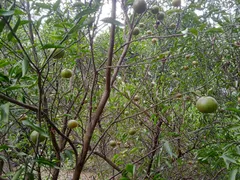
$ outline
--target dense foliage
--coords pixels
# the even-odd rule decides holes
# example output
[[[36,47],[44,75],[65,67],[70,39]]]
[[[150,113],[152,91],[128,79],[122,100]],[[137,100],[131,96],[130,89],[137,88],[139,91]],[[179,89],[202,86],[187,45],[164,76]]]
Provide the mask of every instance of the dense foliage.
[[[214,0],[188,0],[182,1],[160,0],[112,1],[107,10],[111,7],[111,16],[104,17],[107,2],[99,0],[82,1],[56,0],[51,2],[36,0],[1,0],[0,5],[0,177],[11,179],[61,179],[59,173],[72,169],[70,177],[75,180],[79,179],[82,172],[91,172],[96,179],[112,179],[116,177],[122,180],[133,179],[233,179],[240,179],[240,147],[239,143],[240,121],[240,7],[239,0],[232,1]],[[214,108],[202,110],[196,107],[197,99],[206,96],[214,97]]]

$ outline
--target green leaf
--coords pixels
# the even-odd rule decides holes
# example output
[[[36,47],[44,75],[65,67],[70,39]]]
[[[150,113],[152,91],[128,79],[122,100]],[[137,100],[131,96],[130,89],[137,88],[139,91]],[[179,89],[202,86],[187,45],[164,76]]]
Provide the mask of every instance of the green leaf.
[[[5,22],[3,19],[1,20],[0,21],[0,34],[2,32],[4,28],[6,23]]]
[[[125,168],[126,171],[131,174],[134,174],[134,170],[135,168],[133,164],[127,164]]]
[[[8,162],[7,158],[5,156],[1,155],[0,154],[0,159],[6,162]]]
[[[1,121],[4,121],[2,122],[7,123],[9,119],[9,109],[10,103],[9,102],[0,106],[1,112]]]
[[[9,80],[8,76],[3,75],[5,74],[0,73],[0,83],[1,81],[4,82],[9,82]]]
[[[18,17],[17,21],[12,31],[9,32],[8,37],[8,41],[11,41],[13,37],[13,34],[15,34],[19,26],[21,21],[20,22],[20,17]]]
[[[9,60],[10,61],[9,59],[1,59],[0,62],[0,68],[2,68],[10,64]]]
[[[14,15],[25,15],[27,14],[19,9],[15,9],[14,11]]]
[[[165,149],[172,159],[173,156],[173,153],[171,148],[169,142],[165,140],[164,145],[163,145]]]
[[[51,4],[41,3],[35,3],[36,6],[41,8],[44,9],[51,9]]]
[[[167,13],[165,14],[170,15],[174,13],[179,13],[183,11],[180,9],[172,9],[165,12]]]
[[[22,179],[20,177],[24,170],[24,167],[21,167],[15,174],[12,179],[13,180],[17,180]]]
[[[84,10],[79,13],[75,16],[74,20],[76,20],[80,18],[81,18],[86,15],[90,15],[92,13],[96,12],[96,9],[87,9],[85,10]]]
[[[9,148],[14,148],[16,147],[12,145],[8,145],[4,144],[0,146],[0,151],[5,150]],[[0,158],[1,158],[1,157],[0,156]]]
[[[24,77],[27,72],[29,66],[29,62],[28,58],[25,57],[22,61],[22,77]]]
[[[55,44],[46,44],[41,48],[44,49],[57,48],[64,48],[64,46]]]
[[[230,178],[228,179],[232,180],[236,180],[236,176],[238,171],[238,169],[233,169],[230,173]]]
[[[34,124],[31,122],[27,120],[23,120],[25,121],[22,121],[23,125],[25,125],[30,127],[38,132],[43,136],[47,138],[49,137],[47,133],[40,127],[39,126]]]
[[[117,26],[124,26],[122,23],[116,20],[111,17],[107,17],[103,19],[100,21],[104,21],[102,22],[113,24]]]
[[[193,28],[190,28],[188,31],[193,34],[193,35],[198,36],[198,32],[197,29]]]
[[[1,9],[0,10],[0,16],[5,16],[3,17],[8,16],[12,16],[14,14],[14,10],[10,10],[8,11]]]
[[[70,29],[69,34],[71,34],[75,32],[76,32],[83,27],[83,23],[84,23],[87,17],[88,16],[86,16],[82,18],[77,25],[74,26]]]
[[[219,157],[223,158],[227,168],[228,170],[229,168],[230,163],[232,163],[236,164],[236,160],[235,160],[224,154],[223,155]]]
[[[125,177],[121,177],[120,180],[131,180],[129,178]]]
[[[20,25],[24,25],[30,23],[32,21],[25,20],[21,20]]]
[[[3,90],[4,92],[9,91],[15,90],[23,88],[26,88],[30,86],[26,85],[13,85],[11,86],[10,86],[6,88]]]
[[[213,27],[215,28],[211,28],[206,31],[208,33],[223,33],[224,32],[222,28],[217,28]]]
[[[235,108],[226,108],[226,110],[235,112],[240,113],[240,110]]]
[[[62,0],[57,0],[53,5],[53,10],[55,10],[55,11],[59,8],[61,1]]]
[[[35,160],[35,161],[40,164],[46,165],[52,167],[56,167],[56,163],[44,158],[41,157]]]

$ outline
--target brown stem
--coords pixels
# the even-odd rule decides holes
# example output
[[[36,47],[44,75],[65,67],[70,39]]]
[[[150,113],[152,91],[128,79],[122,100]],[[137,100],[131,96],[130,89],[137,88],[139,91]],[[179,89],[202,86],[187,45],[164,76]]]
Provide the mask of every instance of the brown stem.
[[[89,121],[87,127],[86,132],[84,136],[83,145],[81,153],[79,158],[78,158],[73,176],[73,180],[78,180],[83,169],[87,155],[88,150],[90,145],[90,143],[94,130],[106,104],[108,99],[110,95],[111,87],[111,68],[107,68],[106,71],[106,79],[105,90],[100,101],[97,109],[91,121]],[[115,29],[115,25],[113,23],[111,26],[110,42],[108,56],[107,66],[111,66],[112,64],[113,55],[114,49]],[[116,0],[112,0],[112,18],[115,19],[116,17]]]
[[[158,141],[160,133],[161,127],[161,126],[163,122],[160,118],[157,125],[156,134],[154,138],[154,141],[152,149],[152,152],[150,156],[150,160],[147,170],[147,174],[146,178],[148,179],[150,175],[151,171],[152,163],[153,165],[154,156],[156,152],[158,144],[159,144]]]
[[[116,170],[119,172],[122,170],[114,163],[104,155],[96,151],[95,151],[92,153],[102,158],[103,159],[111,166]]]
[[[12,103],[20,106],[33,111],[36,112],[38,112],[38,108],[35,106],[28,105],[23,103],[11,98],[12,97],[9,97],[3,94],[0,94],[0,99],[2,99]]]

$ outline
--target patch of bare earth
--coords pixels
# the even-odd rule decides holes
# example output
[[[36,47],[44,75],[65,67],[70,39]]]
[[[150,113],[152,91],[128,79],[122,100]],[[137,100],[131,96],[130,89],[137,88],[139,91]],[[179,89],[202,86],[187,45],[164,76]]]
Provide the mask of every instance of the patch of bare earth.
[[[72,170],[61,170],[59,175],[58,180],[72,180],[72,176],[74,171]],[[97,180],[97,176],[94,174],[90,172],[82,172],[80,180]],[[42,173],[43,180],[50,180],[51,178],[51,176],[49,176],[49,173],[45,171],[45,172]]]

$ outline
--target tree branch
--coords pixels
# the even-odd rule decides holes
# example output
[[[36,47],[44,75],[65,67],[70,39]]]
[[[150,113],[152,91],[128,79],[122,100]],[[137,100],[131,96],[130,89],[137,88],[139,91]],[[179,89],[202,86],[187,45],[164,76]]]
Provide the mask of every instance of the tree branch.
[[[12,103],[20,106],[33,111],[36,112],[38,112],[38,108],[35,106],[25,104],[14,99],[12,99],[12,98],[7,96],[3,94],[0,94],[0,99],[2,99]]]

